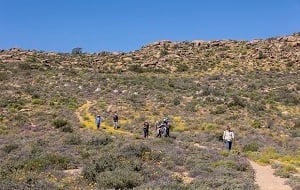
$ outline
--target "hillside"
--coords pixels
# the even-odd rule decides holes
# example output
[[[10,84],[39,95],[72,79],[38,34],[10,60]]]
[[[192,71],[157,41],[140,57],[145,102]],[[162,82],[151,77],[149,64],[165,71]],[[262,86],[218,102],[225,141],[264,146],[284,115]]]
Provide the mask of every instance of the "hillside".
[[[1,83],[0,114],[0,189],[108,189],[112,188],[163,189],[258,189],[254,182],[254,173],[245,157],[260,163],[269,164],[276,169],[276,175],[287,178],[288,184],[294,189],[300,189],[299,169],[300,165],[300,32],[287,36],[249,41],[237,41],[231,40],[180,42],[162,41],[147,45],[138,50],[129,53],[113,52],[102,52],[95,54],[83,54],[77,55],[17,49],[0,50],[0,79]],[[231,126],[237,136],[232,152],[228,153],[218,139],[227,125]],[[167,116],[171,123],[171,138],[156,138],[155,123]],[[150,122],[150,138],[142,139],[142,126],[145,120]],[[120,129],[113,130],[112,116],[114,111],[118,112],[120,119]],[[97,113],[104,117],[101,130],[96,130],[94,120]]]

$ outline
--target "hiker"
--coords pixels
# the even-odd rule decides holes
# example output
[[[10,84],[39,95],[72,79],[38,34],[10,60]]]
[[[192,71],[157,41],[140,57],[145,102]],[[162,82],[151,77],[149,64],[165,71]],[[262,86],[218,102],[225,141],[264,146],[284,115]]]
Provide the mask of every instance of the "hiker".
[[[146,121],[145,121],[143,126],[144,138],[147,138],[149,135],[149,123]]]
[[[169,132],[170,127],[168,118],[166,118],[163,120],[165,135],[165,137],[170,137]]]
[[[161,137],[165,130],[165,126],[164,126],[163,122],[158,122],[156,125],[156,129],[158,133],[156,136],[157,137],[161,138]]]
[[[114,129],[117,129],[118,127],[118,118],[119,120],[118,115],[115,111],[113,118],[113,123]]]
[[[95,123],[96,122],[97,129],[99,129],[101,124],[101,122],[102,120],[100,115],[97,115],[96,119]]]
[[[223,141],[225,142],[226,150],[227,148],[230,152],[232,145],[232,144],[234,140],[234,134],[230,127],[228,125],[227,128],[224,132],[223,135]]]

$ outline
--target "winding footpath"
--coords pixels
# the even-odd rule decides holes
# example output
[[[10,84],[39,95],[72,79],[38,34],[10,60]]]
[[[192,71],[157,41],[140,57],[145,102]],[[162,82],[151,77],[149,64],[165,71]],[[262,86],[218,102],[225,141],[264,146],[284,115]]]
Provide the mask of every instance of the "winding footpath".
[[[254,170],[255,172],[255,176],[256,184],[259,186],[260,190],[291,190],[293,189],[289,186],[285,184],[285,179],[283,178],[278,177],[273,174],[274,173],[274,169],[272,169],[270,165],[266,166],[262,166],[250,160],[249,161],[251,166]],[[96,103],[96,101],[88,101],[76,110],[76,114],[80,122],[83,126],[84,127],[96,130],[96,127],[94,121],[94,117],[89,111],[90,107],[94,106]],[[113,126],[109,126],[107,123],[103,122],[102,126],[104,131],[112,134],[113,133],[117,134],[116,133],[124,135],[131,135],[133,134],[129,132],[124,130],[119,129],[117,130],[113,129]],[[183,178],[185,183],[190,183],[192,180],[192,178],[189,178],[187,173],[183,172],[177,173],[174,174]],[[198,144],[194,145],[198,147],[200,148],[204,148]]]
[[[250,163],[255,172],[255,174],[256,184],[259,186],[260,190],[291,190],[293,189],[289,186],[285,184],[285,179],[274,175],[274,169],[272,169],[270,165],[264,166],[257,164],[257,163],[250,160],[249,161]]]
[[[87,101],[87,102],[77,109],[75,113],[78,118],[81,125],[86,128],[97,130],[95,122],[95,118],[89,111],[89,109],[97,103],[96,101]],[[133,135],[133,134],[129,132],[122,129],[114,129],[114,127],[110,125],[106,122],[105,121],[101,123],[101,132],[102,130],[108,133],[114,134]]]

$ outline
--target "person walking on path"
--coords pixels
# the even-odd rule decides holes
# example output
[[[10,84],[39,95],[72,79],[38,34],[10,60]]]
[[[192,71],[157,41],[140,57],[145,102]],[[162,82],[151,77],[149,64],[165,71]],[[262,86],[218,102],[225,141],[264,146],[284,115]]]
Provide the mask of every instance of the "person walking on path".
[[[145,120],[143,127],[144,138],[147,138],[149,135],[149,123],[146,121]]]
[[[99,129],[101,124],[102,119],[100,115],[97,115],[96,119],[95,123],[96,121],[96,125],[97,129]]]
[[[163,121],[163,122],[165,129],[165,137],[170,137],[169,133],[170,129],[170,126],[168,118],[165,118]]]
[[[228,125],[227,127],[223,134],[223,140],[225,143],[226,149],[230,151],[232,147],[232,144],[234,140],[234,134],[230,127]]]
[[[115,111],[113,118],[113,123],[114,129],[118,129],[118,122],[119,118],[117,113]]]

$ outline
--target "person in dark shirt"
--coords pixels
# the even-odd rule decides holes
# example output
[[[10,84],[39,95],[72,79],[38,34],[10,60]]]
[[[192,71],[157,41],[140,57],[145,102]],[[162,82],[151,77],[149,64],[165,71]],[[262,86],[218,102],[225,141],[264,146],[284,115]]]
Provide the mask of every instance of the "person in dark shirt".
[[[114,129],[117,129],[118,127],[118,122],[119,118],[117,113],[115,111],[113,118],[113,123]]]
[[[149,126],[150,126],[148,122],[149,121],[145,121],[143,126],[144,138],[147,138],[149,135]]]

